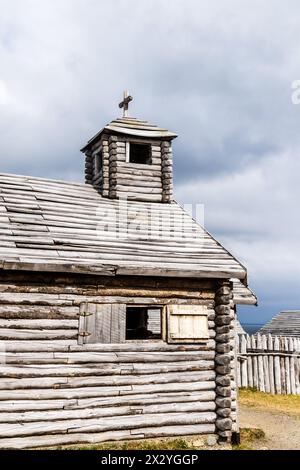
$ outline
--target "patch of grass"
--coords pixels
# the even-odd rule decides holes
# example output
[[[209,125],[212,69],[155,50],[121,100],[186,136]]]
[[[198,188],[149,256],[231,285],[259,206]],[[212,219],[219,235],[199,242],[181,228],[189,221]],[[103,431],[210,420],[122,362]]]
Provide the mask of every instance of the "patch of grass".
[[[242,428],[241,431],[241,438],[242,442],[244,440],[248,442],[252,442],[257,440],[265,438],[265,433],[262,429],[258,428]]]
[[[257,444],[257,441],[261,440],[265,438],[265,434],[263,430],[258,428],[243,428],[240,430],[241,440],[241,444],[236,446],[233,446],[233,450],[254,450],[256,449],[252,446]]]
[[[300,415],[300,395],[273,395],[266,393],[260,392],[255,389],[247,389],[241,389],[239,392],[239,403],[242,405],[263,409],[266,411],[278,411],[283,412],[289,414]]]
[[[109,442],[101,444],[89,445],[59,446],[55,447],[55,450],[99,450],[97,451],[106,450],[195,450],[195,447],[192,442],[182,438],[177,439],[149,440],[137,440],[114,443],[116,442]]]

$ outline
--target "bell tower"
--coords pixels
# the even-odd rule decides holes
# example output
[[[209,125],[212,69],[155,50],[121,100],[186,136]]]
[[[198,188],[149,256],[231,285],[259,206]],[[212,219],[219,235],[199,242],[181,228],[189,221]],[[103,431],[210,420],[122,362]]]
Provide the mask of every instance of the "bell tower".
[[[126,91],[123,100],[118,106],[123,109],[123,118],[118,118],[107,125],[87,143],[81,151],[85,154],[86,161],[85,166],[85,182],[94,186],[100,193],[104,197],[115,199],[127,197],[128,200],[159,202],[168,203],[172,201],[173,193],[173,178],[172,141],[177,135],[146,121],[137,119],[129,116],[128,106],[133,99]]]

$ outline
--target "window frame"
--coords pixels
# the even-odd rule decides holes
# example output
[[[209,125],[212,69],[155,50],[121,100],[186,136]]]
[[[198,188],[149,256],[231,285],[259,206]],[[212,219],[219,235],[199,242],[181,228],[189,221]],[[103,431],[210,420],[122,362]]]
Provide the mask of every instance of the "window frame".
[[[131,165],[137,165],[137,167],[143,165],[151,167],[152,165],[152,144],[151,142],[135,140],[126,141],[125,150],[126,154],[126,163],[130,164]],[[143,163],[131,162],[130,160],[130,156],[131,144],[144,146],[148,146],[149,148],[149,154],[150,162],[148,163]]]
[[[165,320],[166,309],[165,311],[166,306],[162,304],[135,304],[130,303],[126,304],[126,310],[128,307],[135,308],[155,309],[159,309],[161,313],[161,336],[160,338],[152,339],[126,339],[126,322],[125,325],[125,343],[141,343],[166,342],[165,338],[167,337],[165,329],[166,319]],[[127,311],[126,314],[127,316]]]

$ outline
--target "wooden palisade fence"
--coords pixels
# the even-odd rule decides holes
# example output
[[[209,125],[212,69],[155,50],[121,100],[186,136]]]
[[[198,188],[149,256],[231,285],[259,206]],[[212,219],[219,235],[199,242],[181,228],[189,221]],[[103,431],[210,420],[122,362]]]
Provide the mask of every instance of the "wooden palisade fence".
[[[237,382],[239,388],[251,387],[256,388],[260,391],[273,394],[291,394],[300,395],[300,338],[288,337],[282,337],[258,334],[253,336],[243,335],[237,335],[237,352],[238,356],[237,367]]]

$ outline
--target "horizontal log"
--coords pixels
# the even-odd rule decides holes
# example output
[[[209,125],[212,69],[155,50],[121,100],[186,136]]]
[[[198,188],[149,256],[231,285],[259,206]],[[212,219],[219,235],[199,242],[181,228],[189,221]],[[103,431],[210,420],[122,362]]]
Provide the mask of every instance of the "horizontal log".
[[[67,355],[63,353],[54,353],[54,358],[64,359],[66,358],[71,361],[78,363],[93,363],[91,362],[100,363],[114,362],[121,363],[146,363],[169,362],[173,363],[177,361],[199,361],[199,351],[194,351],[184,352],[178,351],[170,353],[166,352],[158,352],[154,351],[152,352],[145,352],[139,356],[134,352],[99,353],[87,354],[85,353],[75,352],[71,355]],[[214,360],[215,356],[214,351],[201,351],[201,359]]]
[[[54,320],[41,319],[37,320],[33,319],[28,320],[24,319],[0,319],[0,329],[8,328],[9,329],[23,329],[27,330],[28,329],[40,330],[51,329],[49,330],[64,329],[70,330],[78,329],[78,320],[70,320],[62,319],[58,320],[52,319]]]
[[[83,433],[103,432],[111,430],[133,429],[137,429],[145,426],[150,427],[173,425],[183,425],[198,424],[215,423],[216,416],[214,412],[210,412],[194,413],[186,413],[148,414],[146,418],[142,415],[119,416],[117,420],[113,417],[107,417],[104,419],[94,419],[84,420],[76,419],[63,421],[49,422],[45,421],[36,423],[8,424],[0,424],[0,438],[48,434],[50,433],[55,434],[60,432],[67,433]]]
[[[136,369],[147,368],[153,368],[154,363],[158,364],[161,363],[165,369],[177,363],[185,362],[196,363],[195,367],[202,361],[213,361],[215,356],[214,351],[188,351],[184,352],[180,351],[174,351],[170,352],[166,351],[147,351],[140,354],[131,351],[125,352],[114,352],[112,349],[112,353],[95,351],[83,352],[62,352],[38,353],[16,353],[11,354],[6,351],[5,359],[7,364],[46,364],[50,365],[51,363],[72,364],[80,365],[81,364],[92,364],[104,366],[106,364],[121,364],[125,363],[132,364],[132,368]]]
[[[143,185],[139,186],[140,185],[136,184],[133,186],[127,187],[120,182],[120,184],[117,182],[116,186],[113,186],[113,190],[114,190],[120,193],[136,193],[144,195],[152,195],[161,194],[161,186],[157,187],[148,187]]]
[[[204,364],[193,368],[192,366],[184,368],[176,367],[165,370],[159,367],[151,369],[142,369],[137,371],[129,368],[112,367],[95,369],[87,367],[83,368],[75,367],[56,367],[39,368],[29,367],[19,368],[5,367],[2,372],[3,379],[0,383],[0,390],[52,388],[72,388],[88,386],[97,386],[126,384],[151,383],[164,383],[176,381],[176,374],[181,371],[181,374],[177,381],[180,383],[197,380],[213,380],[214,374],[210,373],[213,369],[211,363],[207,366]]]
[[[101,386],[103,387],[86,387],[74,389],[44,389],[18,390],[0,391],[0,400],[41,400],[64,399],[74,399],[98,397],[100,396],[104,397],[120,395],[134,395],[140,393],[154,393],[170,391],[182,392],[183,391],[205,391],[214,390],[215,384],[213,380],[209,381],[203,382],[152,384],[150,385],[138,385],[111,387]]]
[[[111,167],[115,170],[116,170],[119,175],[124,175],[124,177],[131,176],[142,178],[143,177],[147,177],[151,178],[158,179],[161,177],[161,170],[160,166],[157,166],[155,170],[153,167],[154,166],[150,166],[146,169],[142,169],[135,167],[129,166],[131,165],[124,167],[122,166],[118,163],[114,164]]]
[[[206,280],[178,278],[140,277],[142,276],[130,277],[112,277],[108,278],[108,276],[62,273],[22,272],[0,271],[0,292],[10,291],[12,289],[20,289],[21,293],[23,288],[37,289],[47,293],[49,289],[55,289],[55,293],[74,293],[83,289],[85,294],[87,289],[92,290],[99,288],[100,291],[103,287],[114,288],[124,288],[125,287],[129,289],[134,287],[147,288],[171,289],[173,288],[187,290],[191,289],[202,291],[214,291],[215,281]],[[153,247],[153,243],[148,243],[147,247]]]
[[[156,188],[160,189],[162,188],[162,184],[161,180],[156,181],[152,181],[151,177],[149,180],[145,178],[142,181],[138,178],[128,179],[124,179],[117,175],[115,179],[111,181],[111,188],[114,189],[118,190],[118,185],[122,188],[130,188],[129,191],[134,191],[136,187],[144,187],[147,192],[146,188]]]
[[[117,165],[118,169],[121,168],[125,168],[128,170],[132,169],[133,170],[137,171],[137,170],[141,171],[142,170],[158,172],[162,171],[161,170],[161,165],[159,164],[154,164],[152,163],[151,165],[145,164],[134,164],[126,162],[119,162],[118,160]]]
[[[10,412],[42,411],[70,409],[71,410],[90,409],[108,406],[136,406],[150,404],[179,403],[215,401],[215,391],[181,392],[169,393],[162,392],[158,394],[141,394],[124,396],[87,398],[72,400],[43,400],[31,401],[33,400],[0,401],[0,412]]]
[[[38,341],[22,342],[24,341],[9,342],[5,343],[5,352],[65,352],[69,351],[74,352],[94,352],[111,352],[115,353],[120,351],[124,352],[135,351],[136,353],[141,352],[147,352],[156,351],[160,352],[193,351],[199,351],[199,360],[201,357],[201,351],[208,350],[214,351],[215,345],[215,340],[209,340],[201,344],[196,344],[176,345],[168,344],[163,341],[135,342],[129,342],[118,344],[94,344],[78,345],[76,341],[42,341],[36,340]]]
[[[0,328],[0,341],[7,340],[29,340],[42,339],[49,340],[68,339],[75,340],[78,336],[78,329],[72,330],[68,330],[66,329],[62,330],[56,329],[58,330],[37,330],[31,329],[33,330],[27,329],[12,329],[14,328],[8,329]]]
[[[71,434],[62,434],[39,436],[20,438],[2,439],[0,442],[0,449],[25,449],[56,446],[58,445],[85,444],[94,444],[109,441],[113,441],[132,440],[142,438],[160,437],[207,434],[214,433],[215,428],[215,424],[197,424],[195,425],[166,426],[158,427],[140,428],[138,432],[134,432],[129,430],[103,432],[101,433],[85,433],[81,434],[75,433]]]
[[[8,340],[2,342],[5,353],[12,352],[51,352],[55,351],[64,352],[68,352],[70,346],[78,346],[78,338],[75,340],[53,340],[47,341],[43,340],[19,341],[12,341]]]
[[[128,199],[128,200],[137,201],[157,202],[161,202],[161,196],[158,194],[154,194],[138,193],[131,191],[127,191],[123,192],[121,191],[115,192],[111,191],[111,197],[115,198],[123,196],[126,194]]]
[[[194,412],[215,411],[216,406],[213,401],[205,401],[207,402],[170,403],[145,405],[142,403],[136,406],[115,406],[86,409],[76,409],[76,419],[92,419],[108,417],[114,417],[139,414],[147,415],[148,414],[172,413],[176,412],[183,413]],[[60,421],[74,419],[74,409],[50,411],[37,411],[17,413],[0,413],[0,423],[23,423],[51,421]]]
[[[78,318],[79,308],[75,306],[70,307],[52,306],[44,306],[38,305],[34,306],[26,305],[13,305],[7,304],[5,305],[0,305],[0,317],[4,319],[13,318],[21,318],[26,319],[30,318],[41,319],[45,318],[49,319],[70,318]]]

